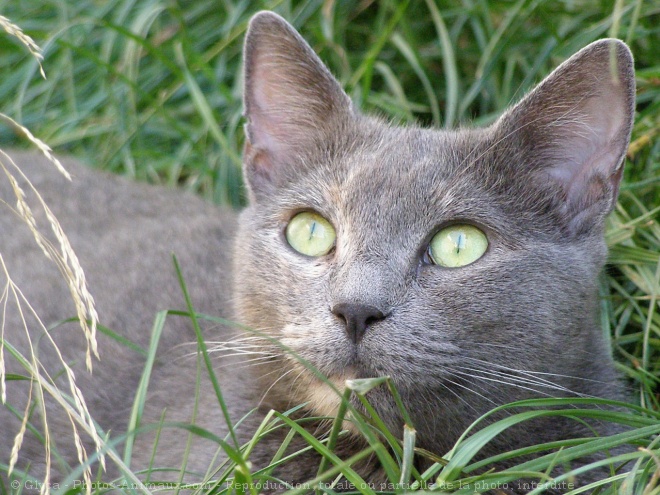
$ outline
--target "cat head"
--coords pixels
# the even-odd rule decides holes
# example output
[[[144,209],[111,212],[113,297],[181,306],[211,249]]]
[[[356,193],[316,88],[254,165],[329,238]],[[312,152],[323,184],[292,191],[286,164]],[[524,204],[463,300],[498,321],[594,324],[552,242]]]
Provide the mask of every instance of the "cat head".
[[[262,377],[266,398],[277,407],[305,403],[314,414],[333,414],[340,398],[300,362],[304,359],[342,389],[344,379],[389,375],[418,418],[433,417],[441,407],[447,417],[471,418],[495,405],[534,395],[592,394],[588,378],[602,379],[611,362],[595,318],[597,277],[605,258],[603,221],[615,204],[632,123],[634,99],[633,63],[629,50],[620,40],[598,40],[570,58],[489,128],[451,131],[394,126],[383,120],[362,115],[312,49],[288,23],[274,13],[262,12],[251,20],[245,44],[245,92],[246,140],[244,172],[250,203],[241,216],[235,255],[237,314],[241,322],[265,335],[261,350],[270,358],[255,373]],[[397,421],[389,398],[374,392],[373,400],[384,418]],[[286,353],[272,341],[280,342],[294,353]],[[463,427],[449,421],[443,428]]]

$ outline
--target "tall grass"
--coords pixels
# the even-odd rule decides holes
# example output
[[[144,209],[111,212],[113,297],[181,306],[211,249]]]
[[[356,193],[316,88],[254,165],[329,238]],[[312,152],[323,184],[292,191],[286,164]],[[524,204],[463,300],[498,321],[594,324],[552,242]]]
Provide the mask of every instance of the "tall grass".
[[[0,108],[60,152],[77,155],[94,167],[108,169],[143,180],[191,189],[216,202],[237,207],[242,204],[240,157],[243,140],[241,90],[241,43],[249,17],[259,9],[275,9],[295,25],[331,68],[360,108],[402,121],[442,127],[488,123],[570,54],[597,38],[609,35],[627,40],[635,54],[638,86],[637,115],[618,206],[608,223],[609,266],[601,284],[603,332],[610,334],[620,367],[637,390],[637,405],[624,414],[610,413],[609,419],[635,427],[612,442],[635,441],[646,450],[619,455],[637,465],[638,480],[629,482],[626,493],[658,493],[655,460],[660,454],[659,442],[648,440],[657,432],[660,390],[660,194],[660,7],[657,1],[541,0],[496,1],[466,0],[299,1],[171,0],[0,0],[0,14],[19,24],[43,49],[45,80],[40,77],[40,64],[8,36],[0,38]],[[469,493],[487,479],[494,483],[519,476],[520,472],[540,472],[589,451],[609,449],[608,439],[565,444],[559,454],[519,463],[516,469],[474,477],[470,475],[490,460],[473,461],[473,455],[503,423],[498,423],[460,440],[452,452],[425,473],[415,472],[410,461],[411,433],[402,446],[384,447],[383,439],[369,438],[369,451],[379,456],[393,483],[403,481],[412,488],[425,489],[434,481],[437,488]],[[233,451],[227,471],[217,480],[268,480],[269,471],[250,473],[242,453]],[[268,416],[254,440],[274,427],[300,428],[285,415]],[[331,480],[340,473],[358,483],[349,463],[355,459],[334,465],[317,480]],[[0,127],[0,146],[16,144],[12,128]],[[327,444],[309,438],[310,446],[332,460]],[[507,418],[512,423],[540,413],[531,409]],[[551,413],[589,416],[594,411],[566,409]],[[561,402],[538,401],[521,405],[565,405]],[[632,475],[612,473],[612,479],[625,480]],[[541,450],[542,446],[514,454],[522,455]],[[360,393],[360,383],[345,394]]]

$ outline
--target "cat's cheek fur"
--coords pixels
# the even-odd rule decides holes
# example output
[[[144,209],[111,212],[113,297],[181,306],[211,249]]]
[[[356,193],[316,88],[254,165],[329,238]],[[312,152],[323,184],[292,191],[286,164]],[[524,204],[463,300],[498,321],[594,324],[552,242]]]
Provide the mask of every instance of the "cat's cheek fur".
[[[321,415],[328,415],[338,407],[339,401],[337,394],[308,370],[301,360],[307,361],[339,384],[352,377],[348,368],[349,360],[336,355],[339,349],[347,347],[345,335],[335,316],[329,310],[328,291],[328,262],[296,253],[283,238],[276,223],[264,224],[261,220],[262,213],[254,206],[244,211],[239,222],[240,237],[247,252],[263,252],[263,264],[248,263],[239,257],[235,258],[236,280],[235,292],[237,299],[238,317],[257,337],[261,337],[262,346],[276,355],[272,360],[255,366],[255,374],[261,382],[261,388],[266,391],[262,400],[268,405],[285,409],[308,401],[313,411]],[[249,280],[249,284],[240,281]]]

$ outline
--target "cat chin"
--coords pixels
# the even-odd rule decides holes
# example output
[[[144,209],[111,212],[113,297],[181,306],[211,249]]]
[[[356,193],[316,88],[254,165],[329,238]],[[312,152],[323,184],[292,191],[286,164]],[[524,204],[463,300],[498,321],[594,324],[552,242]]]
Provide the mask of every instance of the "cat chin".
[[[327,379],[333,386],[334,390],[325,382],[315,378],[306,391],[307,396],[305,409],[313,416],[324,418],[336,418],[342,399],[341,395],[346,387],[346,380],[355,379],[348,376],[332,377]],[[375,401],[370,401],[377,411],[388,424],[393,428],[399,426],[396,421],[392,422],[389,412],[391,408],[391,398],[386,396],[384,401],[375,398],[383,394],[374,394],[368,393],[374,396]],[[351,418],[353,414],[350,409],[346,413],[345,419],[341,427],[353,437],[362,437],[362,434]],[[352,396],[350,400],[352,407],[362,415],[367,415],[367,412],[362,404],[356,396]],[[397,414],[395,419],[399,419]]]
[[[345,381],[353,378],[347,376],[343,377],[331,377],[327,379],[332,386],[325,382],[317,379],[312,380],[304,395],[307,395],[307,408],[317,415],[330,417],[336,416],[341,400],[341,392],[346,388]]]

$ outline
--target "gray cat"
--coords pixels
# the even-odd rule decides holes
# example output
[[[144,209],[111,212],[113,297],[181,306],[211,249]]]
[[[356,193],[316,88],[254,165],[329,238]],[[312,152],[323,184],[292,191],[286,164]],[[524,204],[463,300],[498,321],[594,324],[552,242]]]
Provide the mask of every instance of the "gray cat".
[[[65,161],[75,178],[71,185],[34,153],[11,153],[60,219],[84,267],[103,325],[147,349],[156,311],[186,308],[170,255],[176,254],[196,311],[234,320],[257,332],[210,324],[204,330],[221,388],[234,423],[256,408],[237,429],[239,443],[246,441],[270,408],[282,411],[305,403],[300,415],[333,416],[340,404],[339,396],[305,364],[306,360],[341,391],[345,380],[390,375],[417,429],[418,446],[443,456],[471,422],[497,405],[532,397],[571,396],[622,398],[622,389],[597,317],[597,280],[606,257],[603,222],[615,203],[632,122],[635,90],[632,57],[624,43],[613,40],[596,41],[571,58],[489,128],[448,131],[397,126],[360,114],[318,57],[291,26],[275,14],[264,12],[252,18],[245,43],[245,110],[247,121],[244,173],[250,205],[237,217],[180,192],[131,183]],[[194,354],[196,337],[188,318],[170,315],[161,338],[141,425],[165,422],[194,422],[223,438],[228,432],[214,389]],[[75,321],[57,326],[52,333],[76,374],[94,418],[105,432],[119,439],[126,428],[145,355],[107,335],[99,335],[100,360],[92,376],[83,371],[84,345]],[[56,266],[41,255],[28,230],[3,208],[1,252],[12,275],[45,323],[59,322],[76,314]],[[593,435],[583,423],[555,417],[509,429],[489,444],[483,456],[542,442]],[[137,437],[131,462],[134,471],[149,466],[181,468],[187,447],[188,430],[164,426],[155,450],[153,429]],[[54,474],[76,459],[70,427],[60,407],[49,403],[48,421],[58,453],[53,462]],[[198,480],[223,456],[217,442],[194,434],[187,461],[187,480]],[[403,421],[390,393],[381,386],[366,396],[391,430],[400,435]],[[310,453],[279,468],[274,474],[289,483],[303,482],[316,476],[318,460]],[[44,454],[37,430],[27,432],[17,466],[42,476]],[[7,410],[0,410],[0,463],[7,463],[20,421]],[[268,463],[287,434],[281,429],[257,445],[250,459],[256,468]],[[5,340],[27,353],[17,314],[9,308]],[[8,381],[8,402],[20,413],[26,406],[27,382]],[[355,467],[368,483],[386,480],[374,458]],[[341,438],[337,450],[345,459],[365,445],[353,432]],[[52,374],[60,368],[45,342],[38,355]],[[326,431],[321,423],[307,425],[315,435]],[[178,471],[151,477],[179,479]],[[25,373],[10,360],[8,372]]]

